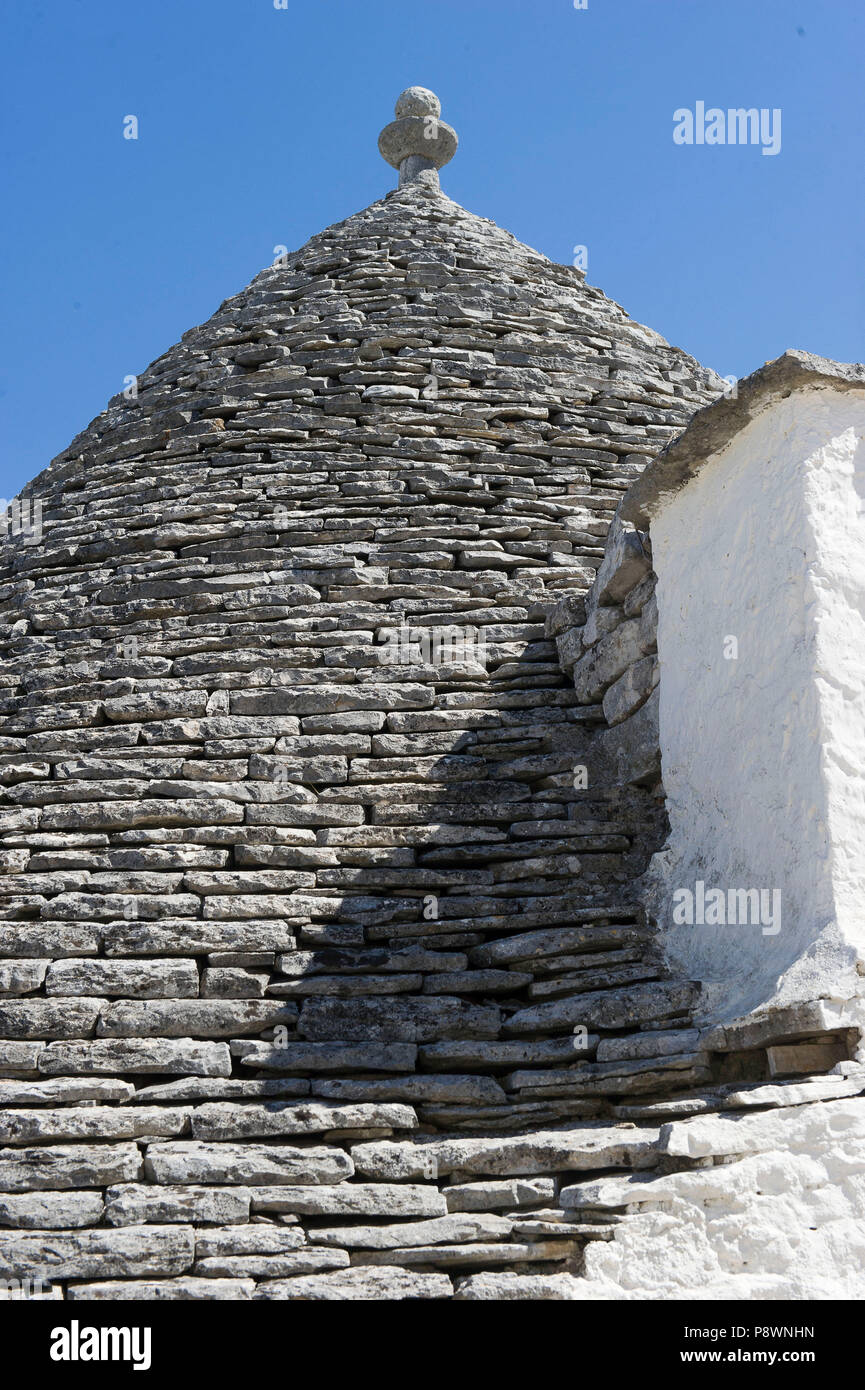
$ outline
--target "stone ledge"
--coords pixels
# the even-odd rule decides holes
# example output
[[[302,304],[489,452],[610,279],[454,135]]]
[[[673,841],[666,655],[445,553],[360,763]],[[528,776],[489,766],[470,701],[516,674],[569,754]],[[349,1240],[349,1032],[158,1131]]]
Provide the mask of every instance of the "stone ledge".
[[[717,454],[765,407],[797,390],[810,388],[844,390],[865,390],[865,365],[841,363],[798,350],[789,350],[737,383],[737,396],[724,396],[697,411],[688,425],[648,466],[626,494],[619,508],[620,520],[648,530],[652,516],[699,471],[708,459]]]

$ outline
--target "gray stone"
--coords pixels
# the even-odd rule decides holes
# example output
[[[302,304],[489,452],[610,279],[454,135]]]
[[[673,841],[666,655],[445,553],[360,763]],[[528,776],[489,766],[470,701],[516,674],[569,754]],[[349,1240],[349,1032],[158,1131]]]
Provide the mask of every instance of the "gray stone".
[[[569,1301],[583,1299],[587,1296],[584,1282],[567,1273],[522,1275],[504,1271],[473,1274],[458,1283],[454,1296],[456,1300],[471,1301]]]
[[[164,1224],[231,1224],[248,1222],[250,1206],[250,1194],[240,1188],[165,1185],[157,1187],[132,1183],[109,1187],[105,1194],[105,1221],[112,1226],[140,1225],[149,1223]]]
[[[133,1143],[118,1144],[78,1144],[21,1149],[8,1148],[0,1149],[0,1192],[40,1192],[54,1190],[72,1190],[83,1187],[101,1187],[116,1183],[134,1181],[141,1176],[142,1162],[138,1147]]]
[[[150,961],[97,960],[68,958],[51,964],[46,977],[46,993],[50,995],[150,998],[196,998],[199,990],[198,973],[194,961],[180,960]]]
[[[31,958],[8,962],[0,960],[0,994],[25,995],[39,989],[43,982],[50,962],[46,959]]]
[[[152,1227],[121,1230],[89,1230],[22,1233],[14,1232],[5,1234],[0,1249],[0,1271],[3,1277],[22,1277],[39,1268],[51,1279],[87,1279],[96,1276],[122,1278],[129,1275],[179,1275],[191,1266],[194,1253],[194,1237],[190,1226]]]
[[[654,1167],[658,1161],[657,1147],[659,1132],[657,1128],[626,1129],[579,1123],[556,1130],[536,1130],[524,1135],[478,1138],[424,1139],[416,1143],[387,1141],[355,1145],[350,1152],[358,1173],[363,1178],[387,1181],[415,1180],[423,1176],[445,1176],[451,1174],[473,1174],[487,1176],[506,1176],[535,1175],[563,1170],[628,1166],[634,1168]]]
[[[226,1229],[203,1230],[195,1234],[195,1252],[197,1260],[223,1256],[258,1254],[281,1254],[304,1246],[306,1238],[304,1232],[298,1226],[280,1226],[263,1223],[234,1225]]]
[[[658,683],[659,673],[657,658],[653,655],[637,660],[604,694],[602,703],[605,716],[609,725],[614,726],[621,723],[642,706]]]
[[[443,1243],[456,1243],[487,1240],[508,1239],[515,1223],[508,1218],[492,1215],[473,1215],[455,1214],[418,1222],[404,1222],[391,1225],[359,1226],[315,1229],[315,1240],[325,1245],[351,1249],[392,1250]]]
[[[647,1021],[687,1012],[696,1001],[699,988],[690,982],[657,982],[581,994],[574,998],[558,1000],[524,1009],[511,1017],[505,1025],[505,1031],[513,1034],[563,1031],[573,1026],[584,1026],[588,1028],[623,1029]]]
[[[77,1104],[81,1102],[105,1102],[130,1100],[135,1094],[133,1083],[117,1079],[86,1078],[59,1078],[51,1080],[18,1080],[0,1081],[0,1105],[42,1105]]]
[[[228,1254],[198,1259],[194,1266],[194,1272],[201,1276],[221,1278],[246,1275],[265,1280],[278,1279],[287,1276],[300,1275],[349,1267],[349,1255],[344,1251],[309,1247],[301,1250],[291,1250],[278,1254],[240,1254],[233,1252]]]
[[[436,1187],[405,1184],[343,1182],[335,1185],[312,1187],[292,1187],[254,1188],[251,1193],[253,1211],[297,1213],[302,1216],[361,1217],[384,1216],[388,1217],[409,1216],[431,1217],[445,1215],[449,1208]]]
[[[449,1212],[508,1210],[519,1207],[539,1205],[544,1202],[549,1202],[555,1197],[555,1182],[551,1179],[536,1178],[454,1184],[443,1189],[443,1195]]]
[[[451,1297],[452,1287],[450,1280],[443,1274],[411,1271],[393,1265],[376,1268],[352,1268],[333,1274],[292,1278],[278,1282],[262,1282],[256,1287],[255,1299],[287,1301],[392,1301]]]
[[[180,1135],[189,1131],[189,1111],[164,1107],[79,1105],[57,1109],[12,1109],[0,1115],[0,1143],[8,1145],[63,1142],[69,1140],[115,1140]]]
[[[97,1192],[45,1192],[3,1193],[0,1197],[0,1227],[23,1229],[66,1229],[97,1225],[103,1220],[104,1204],[102,1194]]]
[[[600,734],[590,757],[589,776],[592,785],[653,785],[661,775],[661,762],[658,717],[659,695],[657,687],[638,711],[620,724]]]
[[[616,518],[608,534],[604,559],[598,571],[593,588],[593,596],[600,605],[607,605],[621,602],[627,595],[651,570],[651,559],[646,553],[640,534],[629,524]]]
[[[284,1072],[331,1073],[366,1071],[383,1072],[412,1072],[415,1066],[418,1048],[410,1044],[401,1043],[385,1044],[378,1043],[308,1042],[294,1042],[281,1046],[271,1046],[263,1043],[241,1042],[232,1045],[232,1051],[244,1066]]]
[[[342,1101],[389,1101],[451,1103],[503,1104],[507,1099],[500,1085],[491,1078],[479,1076],[450,1076],[441,1074],[433,1076],[417,1076],[379,1080],[348,1080],[340,1079],[313,1082],[312,1090],[314,1095]]]
[[[226,1077],[231,1074],[231,1057],[227,1044],[201,1042],[190,1038],[176,1039],[149,1038],[145,1039],[114,1038],[89,1042],[52,1043],[45,1048],[38,1058],[39,1073],[49,1076],[130,1073],[137,1074],[158,1073]]]
[[[221,1278],[199,1278],[188,1276],[169,1280],[117,1280],[106,1282],[72,1284],[67,1291],[67,1298],[71,1301],[142,1301],[153,1302],[176,1301],[243,1301],[252,1299],[256,1285],[252,1279]]]
[[[411,1129],[417,1126],[416,1116],[409,1106],[393,1104],[342,1104],[328,1101],[303,1103],[273,1101],[263,1105],[235,1105],[224,1103],[200,1106],[192,1112],[192,1132],[195,1138],[206,1141],[234,1139],[240,1137],[274,1137],[356,1129]]]
[[[300,1035],[311,1040],[331,1040],[364,1041],[368,1040],[422,1042],[458,1037],[495,1038],[499,1030],[498,1009],[468,1004],[458,999],[441,997],[434,1000],[361,1000],[349,1001],[312,999],[304,1003],[299,1024]]]
[[[334,1148],[295,1148],[283,1145],[180,1143],[167,1142],[148,1146],[145,1169],[148,1180],[157,1183],[206,1184],[211,1183],[244,1184],[257,1187],[282,1183],[291,1184],[337,1183],[353,1176],[354,1164],[346,1153]],[[3,1179],[3,1169],[0,1161],[0,1184]]]
[[[59,1001],[44,999],[11,1002],[0,1000],[0,1033],[6,1038],[15,1040],[92,1037],[102,1007],[107,1000],[89,1000]]]
[[[414,1247],[383,1251],[356,1251],[352,1260],[358,1265],[379,1265],[391,1262],[408,1266],[433,1266],[456,1269],[489,1265],[507,1265],[522,1263],[563,1262],[574,1257],[577,1247],[573,1244],[560,1241],[523,1243],[514,1241],[502,1241],[497,1244],[485,1243]]]
[[[97,1028],[98,1037],[137,1038],[149,1036],[168,1037],[220,1037],[241,1035],[245,1032],[258,1032],[278,1024],[293,1025],[297,1015],[296,1006],[275,1001],[239,1000],[233,1001],[190,999],[177,1002],[170,1000],[151,1000],[144,1002],[120,1002],[106,1005],[101,1011]]]

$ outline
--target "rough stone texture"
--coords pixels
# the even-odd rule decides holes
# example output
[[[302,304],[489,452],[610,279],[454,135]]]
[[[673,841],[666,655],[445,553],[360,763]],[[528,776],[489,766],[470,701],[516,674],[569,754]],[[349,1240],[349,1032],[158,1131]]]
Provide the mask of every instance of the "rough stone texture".
[[[684,1126],[726,1107],[768,1106],[820,1108],[807,1083],[766,1086],[776,1033],[751,1044],[760,1075],[724,1076],[723,1057],[742,1050],[735,1037],[705,1038],[691,1025],[697,986],[663,969],[634,886],[662,832],[653,724],[655,619],[648,535],[623,523],[604,541],[623,492],[720,383],[582,280],[441,195],[432,170],[407,169],[403,188],[268,268],[138,377],[136,398],[118,397],[26,491],[44,507],[40,544],[1,546],[0,1095],[7,1108],[0,1159],[4,1270],[44,1268],[69,1300],[591,1298],[625,1286],[620,1264],[642,1248],[638,1213],[566,1203],[560,1192],[616,1171],[626,1183],[677,1160],[676,1180],[709,1181]],[[397,126],[430,115],[425,96],[397,111]],[[822,1082],[835,1104],[858,1083],[832,1075]],[[820,1047],[825,1028],[811,1025],[797,1040]]]
[[[774,1113],[714,1121],[700,1120],[671,1126],[666,1141],[669,1152],[712,1152],[721,1166],[688,1168],[663,1177],[626,1183],[616,1191],[602,1183],[598,1192],[565,1189],[561,1199],[586,1211],[615,1205],[629,1213],[617,1226],[614,1241],[589,1247],[579,1297],[661,1299],[861,1299],[861,1273],[865,1244],[865,1201],[863,1197],[865,1098],[850,1101],[805,1105]],[[710,1126],[707,1130],[691,1130],[691,1124]]]

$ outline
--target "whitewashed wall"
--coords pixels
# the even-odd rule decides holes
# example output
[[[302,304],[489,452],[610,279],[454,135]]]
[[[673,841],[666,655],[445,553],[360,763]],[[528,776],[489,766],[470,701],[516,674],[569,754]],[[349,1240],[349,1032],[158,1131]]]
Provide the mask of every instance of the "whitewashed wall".
[[[865,1102],[858,1097],[733,1116],[707,1116],[667,1126],[660,1143],[672,1157],[699,1157],[715,1165],[665,1175],[612,1176],[567,1190],[565,1201],[618,1211],[624,1218],[609,1243],[594,1242],[587,1247],[585,1275],[574,1295],[583,1299],[748,1300],[861,1300],[865,1244]]]
[[[769,405],[652,516],[652,543],[658,578],[661,752],[671,831],[668,848],[654,860],[649,878],[671,963],[707,984],[707,1009],[717,1021],[770,1001],[851,996],[857,989],[856,963],[865,953],[865,392],[808,388]],[[780,931],[759,925],[673,925],[673,893],[699,879],[709,888],[751,888],[781,891]],[[725,659],[732,646],[735,637],[739,655]]]

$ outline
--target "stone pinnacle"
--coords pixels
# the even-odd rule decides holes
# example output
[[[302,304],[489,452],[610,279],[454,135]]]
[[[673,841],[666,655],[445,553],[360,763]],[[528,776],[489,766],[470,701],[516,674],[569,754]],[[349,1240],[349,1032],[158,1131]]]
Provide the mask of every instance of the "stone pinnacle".
[[[385,127],[379,136],[378,147],[384,159],[399,171],[399,188],[413,181],[418,181],[438,187],[438,169],[451,160],[457,148],[458,138],[453,128],[440,119],[441,103],[433,91],[414,85],[402,92],[395,105],[396,120]]]

